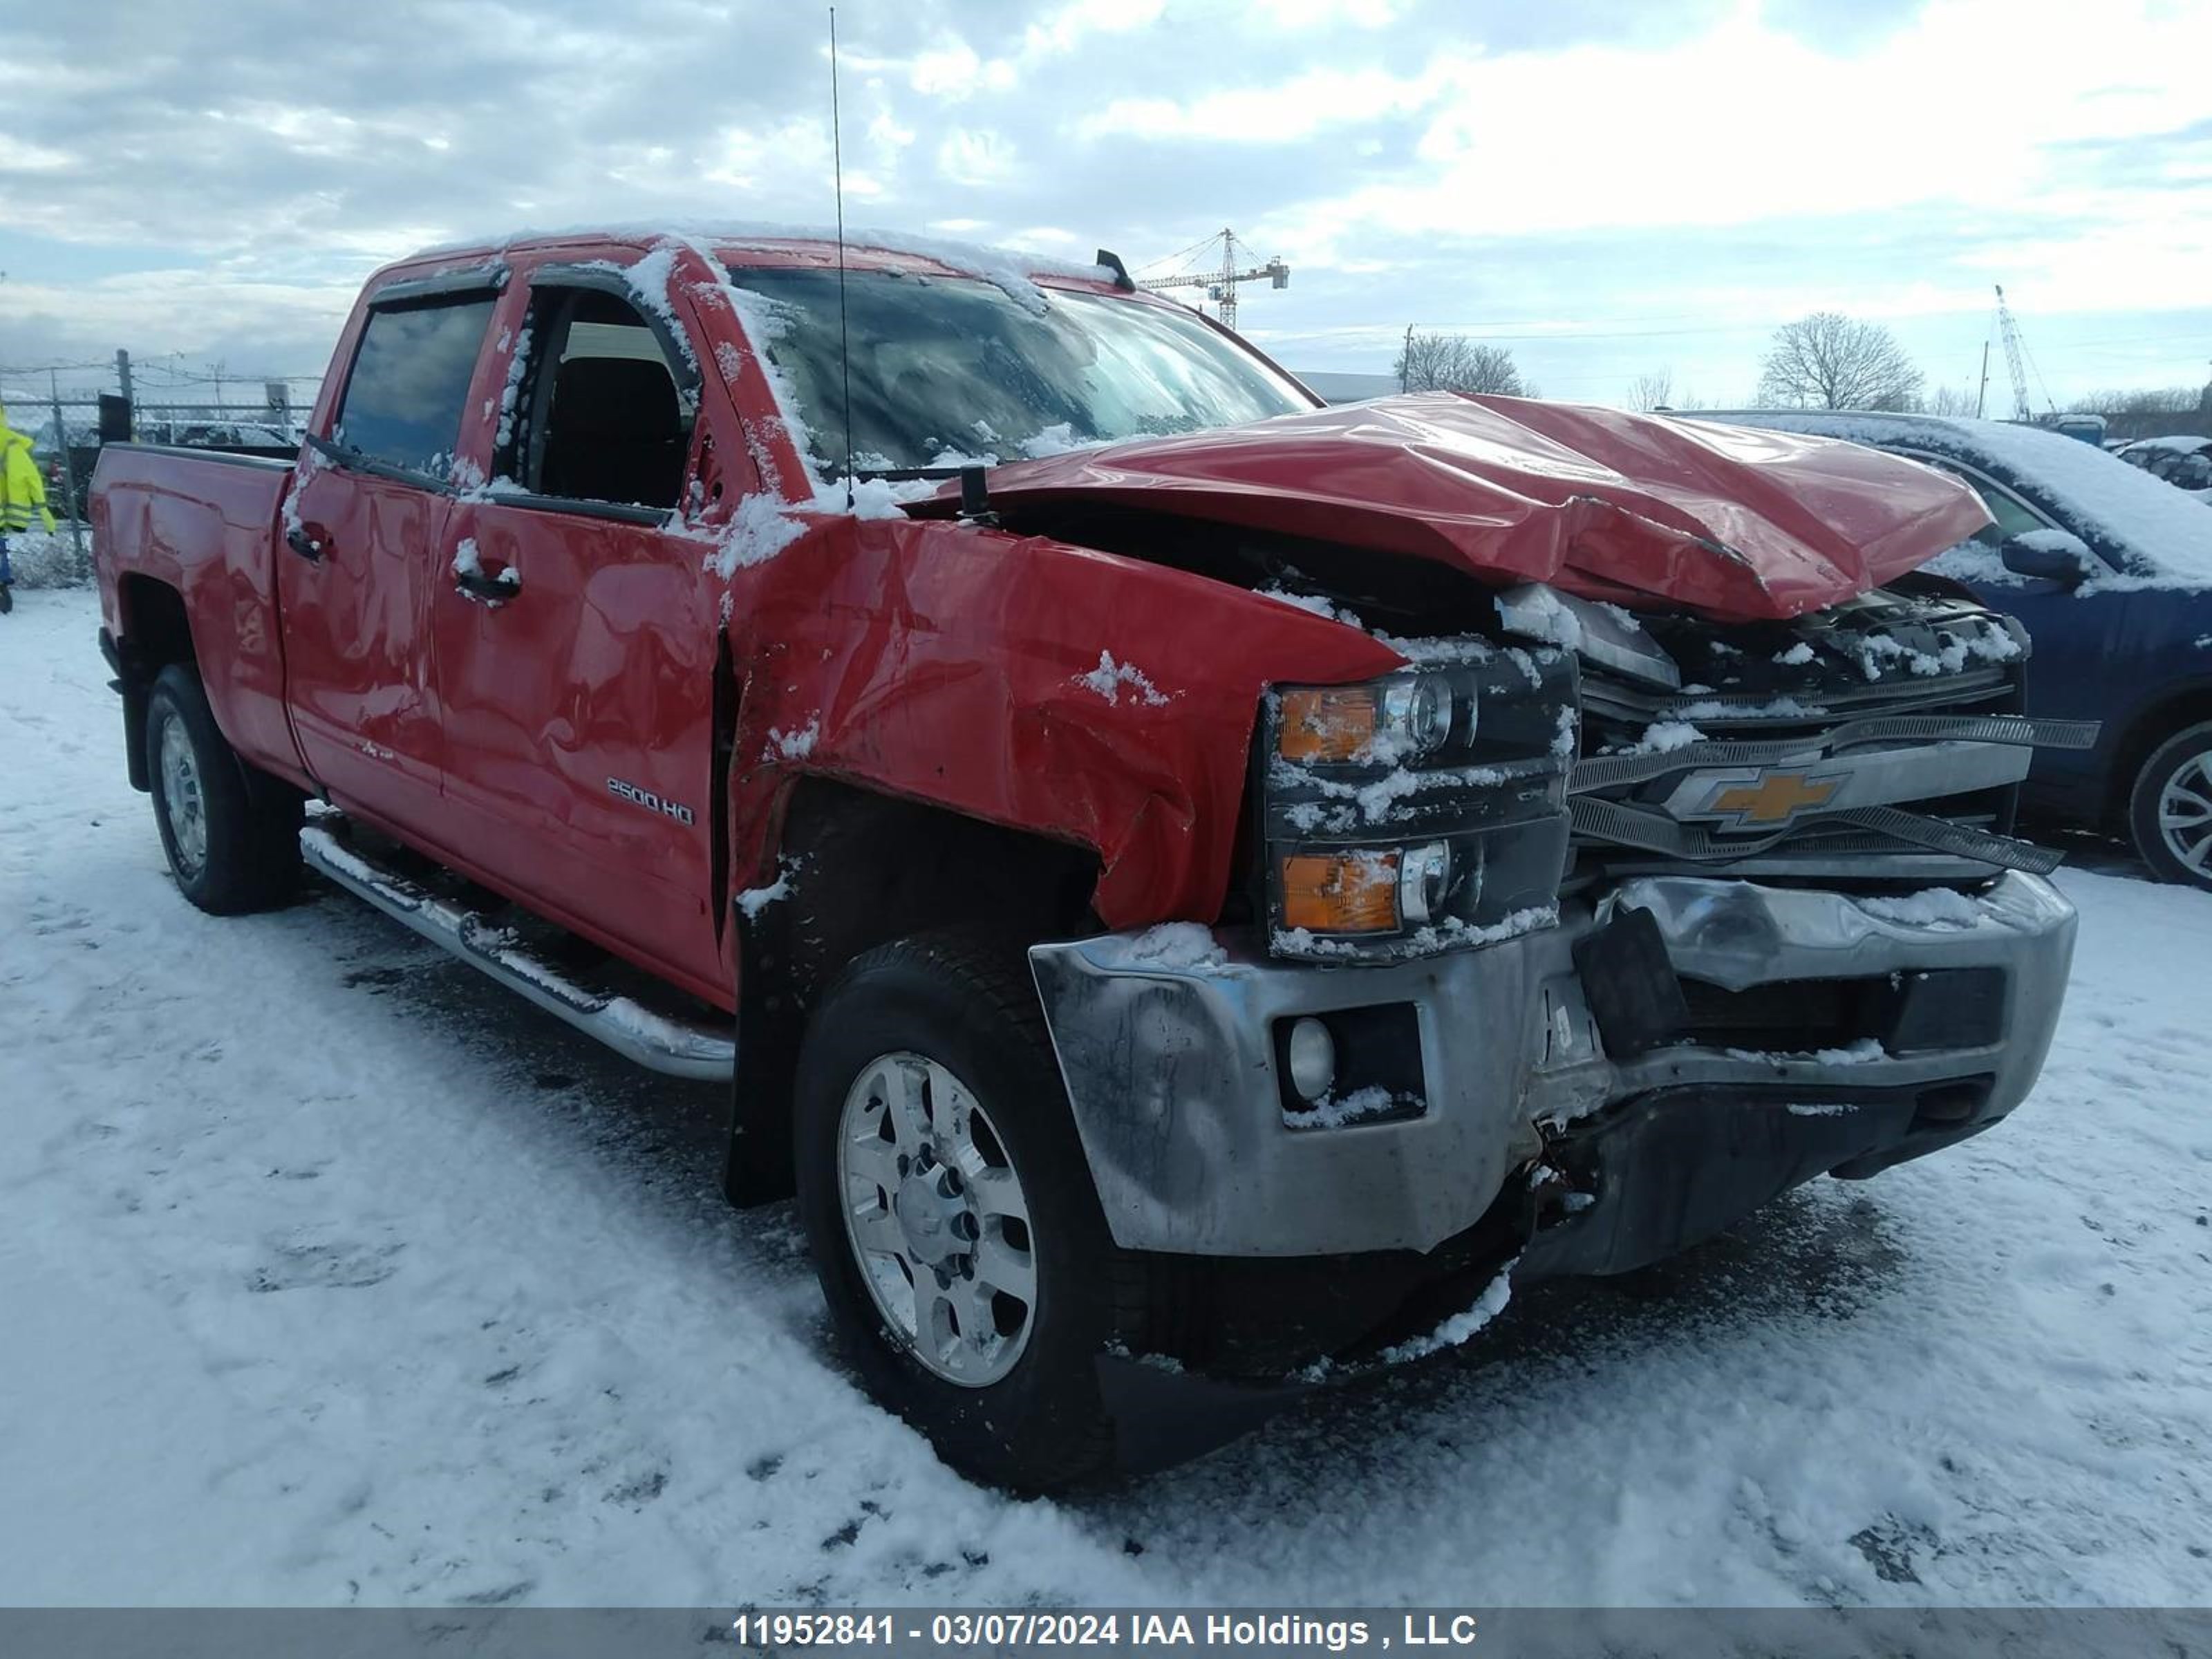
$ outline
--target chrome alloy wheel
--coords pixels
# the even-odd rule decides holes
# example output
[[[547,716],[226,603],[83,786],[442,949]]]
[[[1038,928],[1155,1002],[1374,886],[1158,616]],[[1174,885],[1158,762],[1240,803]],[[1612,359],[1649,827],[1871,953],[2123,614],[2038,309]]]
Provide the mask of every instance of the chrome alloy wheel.
[[[837,1174],[847,1237],[880,1316],[929,1372],[958,1387],[983,1389],[1003,1379],[1020,1359],[1035,1327],[1038,1279],[1026,1196],[1003,1143],[972,1091],[945,1067],[917,1054],[902,1051],[880,1056],[861,1069],[846,1097],[839,1120]]]
[[[2158,816],[2159,830],[2166,848],[2183,866],[2201,878],[2212,878],[2212,752],[2200,752],[2185,759],[2167,775],[2160,787]]]
[[[182,720],[172,715],[163,726],[160,751],[162,798],[179,874],[190,881],[205,865],[208,846],[206,805],[198,775],[197,757]]]

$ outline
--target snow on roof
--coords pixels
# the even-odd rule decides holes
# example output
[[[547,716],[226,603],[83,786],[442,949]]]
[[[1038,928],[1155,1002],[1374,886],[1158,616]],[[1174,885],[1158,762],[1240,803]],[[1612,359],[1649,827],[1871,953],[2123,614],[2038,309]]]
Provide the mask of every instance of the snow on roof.
[[[2179,434],[2139,439],[2125,444],[2118,453],[2124,455],[2130,452],[2169,452],[2188,454],[2212,449],[2212,436],[2197,434]]]
[[[2191,495],[2094,445],[2045,428],[1986,420],[1875,412],[1780,410],[1696,412],[1696,421],[1795,431],[1887,448],[1917,448],[1977,465],[2043,507],[2085,538],[2132,556],[2130,570],[2096,586],[2212,589],[2212,521]]]
[[[838,234],[835,227],[773,222],[672,221],[643,223],[586,225],[550,228],[529,228],[427,247],[409,257],[410,260],[504,250],[520,244],[601,239],[651,245],[669,240],[705,245],[719,249],[765,251],[792,244],[836,245]],[[992,283],[1021,303],[1042,309],[1045,297],[1032,279],[1045,276],[1093,282],[1114,282],[1115,273],[1101,265],[1018,249],[1002,248],[898,231],[848,227],[842,235],[846,247],[930,259],[947,270]]]

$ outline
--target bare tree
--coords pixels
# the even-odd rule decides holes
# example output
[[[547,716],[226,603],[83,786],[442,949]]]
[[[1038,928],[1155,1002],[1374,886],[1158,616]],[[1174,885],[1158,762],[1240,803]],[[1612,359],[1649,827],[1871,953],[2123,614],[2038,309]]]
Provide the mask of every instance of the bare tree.
[[[1778,329],[1763,363],[1759,393],[1761,402],[1791,407],[1895,410],[1912,407],[1924,378],[1887,329],[1831,312],[1814,313]]]
[[[1392,369],[1408,392],[1435,390],[1526,397],[1537,396],[1535,386],[1523,380],[1508,349],[1480,343],[1463,335],[1433,332],[1410,332]]]
[[[1673,386],[1670,368],[1640,374],[1631,381],[1628,391],[1628,401],[1630,408],[1642,411],[1673,407]]]
[[[2106,415],[2139,416],[2194,411],[2201,407],[2201,393],[2187,386],[2177,386],[2165,388],[2113,390],[2094,392],[2076,400],[2072,406],[2078,410]]]
[[[1942,416],[1975,416],[1981,401],[1972,387],[1942,386],[1929,392],[1921,404],[1922,412]]]

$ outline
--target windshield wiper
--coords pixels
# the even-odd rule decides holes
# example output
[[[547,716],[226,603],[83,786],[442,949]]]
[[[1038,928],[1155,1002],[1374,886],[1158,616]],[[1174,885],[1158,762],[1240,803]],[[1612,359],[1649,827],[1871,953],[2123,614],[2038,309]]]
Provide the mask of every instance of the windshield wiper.
[[[849,476],[856,481],[879,480],[891,482],[927,481],[948,481],[958,478],[969,466],[984,466],[991,464],[976,461],[953,465],[892,468],[862,468],[854,470]]]

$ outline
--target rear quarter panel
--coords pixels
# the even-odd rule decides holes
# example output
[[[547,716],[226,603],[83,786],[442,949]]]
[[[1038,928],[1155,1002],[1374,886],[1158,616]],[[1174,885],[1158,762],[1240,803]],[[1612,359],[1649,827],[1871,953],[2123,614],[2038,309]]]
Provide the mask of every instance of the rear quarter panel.
[[[135,624],[130,578],[143,577],[173,588],[182,598],[190,623],[193,652],[215,719],[231,744],[251,761],[296,780],[301,775],[285,712],[283,661],[274,590],[274,531],[281,500],[292,476],[289,465],[241,457],[204,456],[136,446],[106,446],[101,450],[92,487],[92,526],[104,622],[118,641],[131,641]]]

